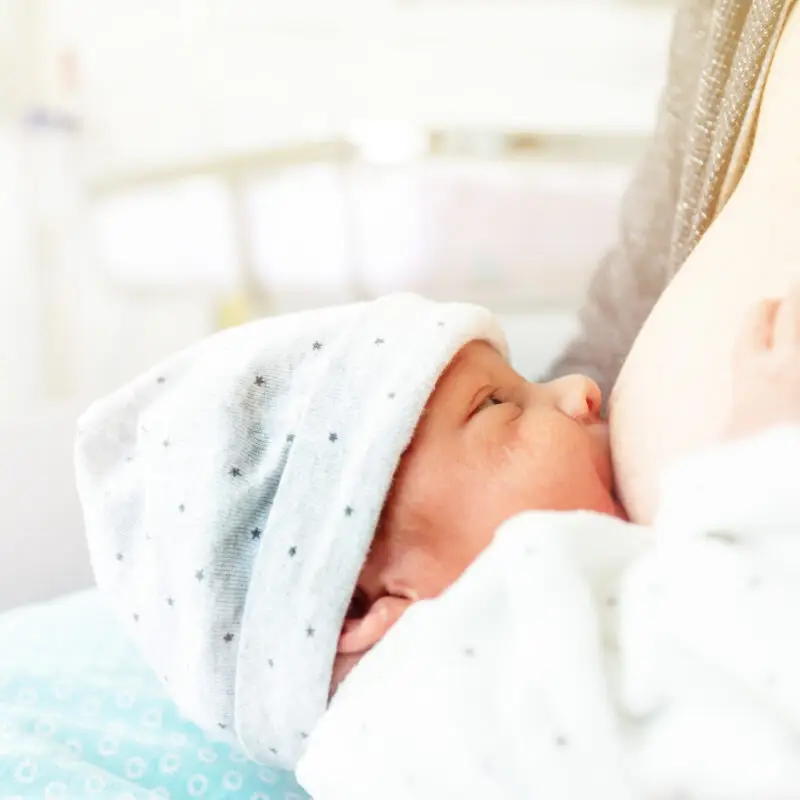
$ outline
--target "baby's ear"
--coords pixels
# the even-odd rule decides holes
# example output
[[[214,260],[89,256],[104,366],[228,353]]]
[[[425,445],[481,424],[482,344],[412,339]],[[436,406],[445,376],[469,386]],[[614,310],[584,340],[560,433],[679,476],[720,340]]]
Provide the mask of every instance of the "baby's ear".
[[[364,653],[377,644],[411,604],[412,600],[408,598],[389,595],[384,595],[373,602],[369,607],[364,615],[359,618],[346,620],[338,643],[337,653],[341,655]]]

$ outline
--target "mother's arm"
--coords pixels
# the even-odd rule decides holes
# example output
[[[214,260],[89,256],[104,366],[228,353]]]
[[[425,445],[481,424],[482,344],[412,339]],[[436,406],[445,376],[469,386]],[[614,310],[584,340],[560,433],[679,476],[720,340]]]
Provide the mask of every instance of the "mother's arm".
[[[708,29],[716,0],[691,0],[682,4],[676,18],[672,39],[666,88],[662,95],[655,134],[623,200],[618,244],[602,261],[593,276],[580,313],[580,332],[550,369],[550,378],[578,371],[595,379],[607,397],[638,332],[655,303],[675,273],[670,254],[682,177],[705,48],[702,39]]]

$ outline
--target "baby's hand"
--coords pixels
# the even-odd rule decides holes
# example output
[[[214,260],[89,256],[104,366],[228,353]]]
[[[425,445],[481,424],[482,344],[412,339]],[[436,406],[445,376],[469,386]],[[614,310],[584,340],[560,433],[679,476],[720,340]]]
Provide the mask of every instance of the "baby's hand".
[[[733,398],[727,433],[731,439],[747,436],[774,425],[800,423],[800,286],[796,286],[783,300],[764,300],[749,314],[735,349],[733,369]]]

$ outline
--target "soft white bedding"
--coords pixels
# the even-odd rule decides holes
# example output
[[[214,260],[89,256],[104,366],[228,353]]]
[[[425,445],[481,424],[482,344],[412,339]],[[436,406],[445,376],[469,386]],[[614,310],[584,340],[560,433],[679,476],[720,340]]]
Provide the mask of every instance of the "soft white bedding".
[[[349,676],[311,741],[297,777],[316,800],[396,800],[470,797],[616,800],[650,798],[800,798],[800,479],[796,466],[800,450],[800,428],[784,428],[701,455],[676,466],[665,481],[660,516],[651,530],[596,515],[529,513],[507,522],[493,544],[449,591],[437,600],[417,604]]]

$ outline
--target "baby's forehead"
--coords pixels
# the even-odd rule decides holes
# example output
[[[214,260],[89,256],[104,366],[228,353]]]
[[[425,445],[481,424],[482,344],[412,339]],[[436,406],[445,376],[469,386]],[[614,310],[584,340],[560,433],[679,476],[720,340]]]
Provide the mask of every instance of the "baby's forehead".
[[[462,347],[459,350],[451,361],[451,365],[455,363],[477,363],[489,360],[498,360],[502,362],[507,363],[504,355],[499,352],[490,342],[482,339],[475,339],[468,342]]]
[[[391,519],[396,515],[402,516],[407,508],[418,513],[423,504],[422,499],[430,490],[430,484],[435,475],[425,477],[425,472],[440,473],[443,465],[436,462],[435,453],[441,455],[441,443],[437,434],[442,426],[453,427],[453,418],[463,415],[473,394],[470,389],[479,389],[479,385],[499,369],[509,370],[510,366],[504,355],[484,340],[476,339],[465,344],[455,355],[440,377],[426,405],[408,448],[403,452],[384,506],[384,516]]]
[[[516,375],[505,356],[487,342],[482,340],[471,340],[458,351],[440,377],[422,413],[418,434],[428,426],[437,424],[441,417],[458,410],[453,406],[459,402],[466,404],[473,398],[468,392],[479,390],[481,382],[488,385],[494,381],[501,381]],[[500,385],[492,387],[499,390]]]
[[[442,385],[446,386],[458,380],[467,378],[482,372],[502,366],[507,367],[509,366],[505,356],[489,343],[483,340],[477,339],[469,342],[459,349],[445,370],[437,385],[433,397]]]
[[[423,412],[410,444],[402,455],[384,506],[384,519],[387,524],[405,527],[405,516],[420,515],[428,497],[434,491],[438,480],[446,477],[446,449],[443,445],[443,431],[453,428],[466,411],[475,390],[498,365],[508,365],[503,355],[484,340],[472,340],[458,351],[440,378]]]

